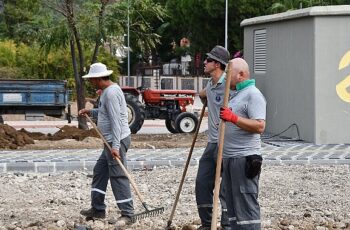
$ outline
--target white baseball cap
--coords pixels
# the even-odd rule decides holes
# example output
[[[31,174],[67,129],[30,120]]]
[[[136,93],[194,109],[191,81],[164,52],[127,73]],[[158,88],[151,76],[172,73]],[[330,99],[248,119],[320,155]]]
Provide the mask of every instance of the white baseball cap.
[[[112,74],[113,72],[113,70],[107,70],[107,66],[101,63],[95,63],[90,66],[89,73],[86,75],[82,76],[82,78],[95,78],[108,76]]]

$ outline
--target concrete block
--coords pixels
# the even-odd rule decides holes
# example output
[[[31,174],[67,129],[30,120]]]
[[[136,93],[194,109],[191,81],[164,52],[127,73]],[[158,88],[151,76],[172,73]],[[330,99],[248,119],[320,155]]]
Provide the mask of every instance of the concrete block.
[[[340,159],[336,161],[338,165],[339,164],[345,164],[350,165],[350,159]]]
[[[276,159],[278,160],[265,160],[264,158],[263,163],[263,165],[281,165],[281,160]]]
[[[73,161],[69,162],[56,162],[55,168],[56,172],[61,171],[69,171],[80,170],[84,170],[84,162],[82,161]]]
[[[285,165],[304,165],[309,164],[309,161],[307,160],[282,160],[281,163]]]
[[[144,161],[127,161],[127,166],[128,170],[139,170],[144,168]]]
[[[186,162],[185,160],[172,160],[171,163],[172,166],[184,166]]]
[[[36,172],[41,173],[46,173],[55,172],[55,163],[51,162],[36,162],[35,164],[36,168]]]
[[[321,159],[323,160],[319,159],[310,159],[310,164],[330,164],[328,165],[336,164],[337,160],[333,159]]]
[[[0,173],[5,173],[7,170],[7,163],[0,163]]]
[[[18,172],[35,172],[35,163],[29,162],[9,162],[11,163],[7,163],[7,172],[13,171]]]
[[[95,165],[96,165],[96,161],[86,161],[88,160],[84,161],[84,170],[89,171],[91,171],[92,172]]]

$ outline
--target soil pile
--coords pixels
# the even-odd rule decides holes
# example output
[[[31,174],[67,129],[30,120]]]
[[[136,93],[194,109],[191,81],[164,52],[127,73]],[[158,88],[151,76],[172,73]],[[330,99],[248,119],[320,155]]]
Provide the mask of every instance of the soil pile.
[[[18,132],[12,127],[8,125],[2,124],[0,126],[0,148],[13,149],[17,149],[19,145],[20,146],[23,146],[27,144],[34,144],[34,140],[25,133],[19,132]]]
[[[52,135],[48,135],[48,139],[46,140],[51,140],[53,141],[65,139],[74,139],[78,141],[82,141],[83,140],[87,137],[99,137],[99,136],[95,129],[85,130],[80,129],[76,127],[70,126],[63,126],[61,129],[51,136]]]
[[[32,149],[30,150],[39,149],[72,149],[95,148],[102,148],[103,143],[95,129],[85,130],[79,129],[73,126],[64,126],[55,133],[47,135],[39,132],[29,132],[24,129],[17,131],[12,127],[7,125],[0,125],[0,149]],[[191,146],[193,139],[193,134],[189,134],[185,133],[181,134],[172,134],[135,134],[131,135],[131,148],[153,149],[172,148],[188,148]],[[196,142],[195,147],[204,147],[207,143],[207,137],[205,132],[203,133],[199,133]]]
[[[50,134],[46,135],[42,133],[38,132],[29,132],[24,129],[18,131],[12,127],[8,125],[0,125],[0,148],[7,149],[16,149],[19,147],[23,147],[29,144],[35,144],[34,140],[38,140],[45,141],[43,140],[53,141],[57,141],[65,139],[73,139],[77,141],[82,141],[88,137],[99,138],[98,134],[95,129],[87,130],[83,130],[76,127],[68,126],[64,126],[58,131],[52,135]]]

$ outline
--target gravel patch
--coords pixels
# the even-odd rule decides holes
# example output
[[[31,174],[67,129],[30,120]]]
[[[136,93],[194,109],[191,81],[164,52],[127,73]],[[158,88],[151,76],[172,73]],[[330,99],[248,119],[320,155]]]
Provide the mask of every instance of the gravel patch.
[[[126,229],[152,230],[164,229],[170,214],[183,169],[178,167],[162,167],[147,171],[133,171],[132,174],[140,191],[148,204],[157,207],[161,206],[165,207],[165,212],[159,216],[141,220],[132,225],[121,228],[109,223],[108,220],[119,216],[110,187],[108,187],[106,202],[107,206],[107,219],[102,221],[90,221],[86,222],[79,212],[82,208],[88,208],[90,203],[90,189],[91,179],[86,172],[77,171],[53,174],[32,174],[14,173],[0,174],[0,230],[11,229]],[[265,166],[261,175],[260,188],[260,201],[262,213],[263,229],[315,229],[319,230],[328,229],[350,229],[350,165],[323,166],[306,166],[294,165],[292,166]],[[188,172],[173,221],[174,229],[195,229],[200,225],[195,202],[194,187],[197,167],[191,167]],[[136,213],[144,211],[136,195],[134,198]]]

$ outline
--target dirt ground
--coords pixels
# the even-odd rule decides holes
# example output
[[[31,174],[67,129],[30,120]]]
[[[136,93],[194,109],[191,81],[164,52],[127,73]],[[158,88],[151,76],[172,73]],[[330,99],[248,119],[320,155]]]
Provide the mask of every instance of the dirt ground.
[[[83,130],[70,126],[65,126],[55,133],[46,135],[42,133],[30,132],[23,129],[17,131],[17,130],[8,125],[0,125],[0,148],[5,149],[52,149],[60,148],[61,149],[101,148],[103,144],[96,131],[92,129],[90,130]],[[133,134],[131,148],[150,148],[154,149],[165,148],[185,147],[186,148],[191,146],[193,139],[193,134]],[[202,147],[206,145],[207,138],[205,133],[199,133],[196,143],[196,147]]]

